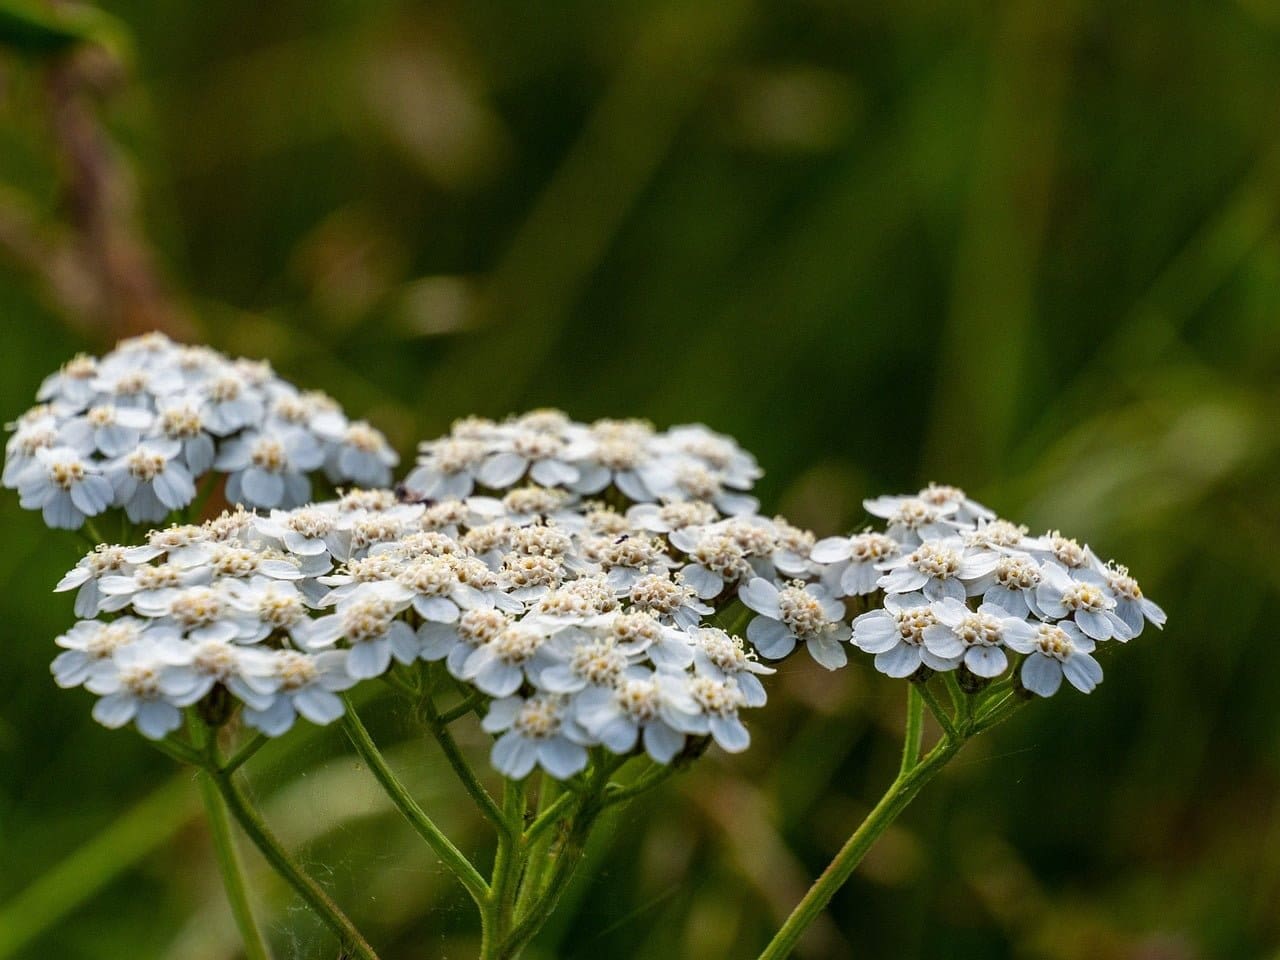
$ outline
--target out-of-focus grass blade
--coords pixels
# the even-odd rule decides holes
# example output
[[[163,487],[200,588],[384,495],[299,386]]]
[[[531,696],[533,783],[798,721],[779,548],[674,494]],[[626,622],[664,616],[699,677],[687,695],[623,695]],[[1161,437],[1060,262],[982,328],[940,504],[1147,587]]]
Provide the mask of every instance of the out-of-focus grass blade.
[[[200,808],[199,796],[191,784],[192,774],[185,772],[173,778],[137,803],[134,807],[0,908],[0,960],[15,956],[25,945],[130,868],[140,859],[170,840],[173,834],[196,815]]]
[[[0,0],[0,46],[29,55],[46,56],[60,53],[79,44],[92,43],[105,47],[123,61],[131,49],[127,30],[119,20],[94,7],[80,6],[52,8],[21,0]]]

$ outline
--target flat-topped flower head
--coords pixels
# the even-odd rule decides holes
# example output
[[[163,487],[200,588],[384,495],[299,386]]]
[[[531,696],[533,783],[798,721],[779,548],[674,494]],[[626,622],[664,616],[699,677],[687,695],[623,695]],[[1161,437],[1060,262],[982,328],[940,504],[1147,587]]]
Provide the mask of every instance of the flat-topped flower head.
[[[763,578],[755,577],[739,589],[739,599],[758,614],[747,626],[747,635],[761,655],[769,659],[780,659],[788,655],[798,643],[803,643],[814,660],[830,670],[844,666],[848,657],[840,641],[848,638],[840,622],[844,613],[844,605],[819,584],[811,584],[795,581],[779,586]]]
[[[904,594],[920,591],[931,600],[949,597],[963,601],[968,592],[966,581],[976,581],[993,570],[998,558],[982,551],[976,553],[968,550],[957,537],[943,540],[931,540],[923,542],[909,553],[879,566],[885,572],[876,584],[888,594]]]
[[[99,468],[69,447],[55,447],[36,450],[35,459],[17,478],[21,506],[26,509],[41,509],[46,526],[57,529],[79,529],[85,518],[98,515],[109,507],[114,497],[111,483],[101,473]]]
[[[959,660],[975,676],[986,678],[998,677],[1008,668],[1008,658],[1003,649],[1009,636],[1027,641],[1035,630],[1027,621],[994,604],[984,604],[975,611],[953,598],[934,603],[930,611],[938,623],[924,628],[923,639],[928,652],[943,660]]]
[[[560,411],[534,411],[499,423],[475,417],[455,422],[449,436],[421,444],[417,464],[404,481],[409,496],[421,500],[470,497],[477,485],[499,493],[525,481],[585,496],[614,491],[633,503],[699,499],[712,502],[719,513],[734,514],[752,511],[757,503],[746,493],[761,473],[753,458],[730,439],[698,425],[680,426],[661,433],[646,422],[603,420],[590,425],[576,422]]]
[[[279,737],[301,717],[329,724],[345,711],[340,692],[383,675],[396,686],[441,682],[464,688],[463,710],[480,703],[496,769],[519,780],[538,767],[563,780],[585,770],[592,748],[667,763],[696,756],[710,741],[737,752],[751,741],[739,713],[766,704],[769,665],[801,646],[828,670],[847,664],[846,642],[872,655],[880,673],[927,682],[932,671],[958,670],[963,689],[1013,671],[1024,689],[1047,696],[1062,680],[1088,690],[1102,678],[1092,653],[1095,640],[1128,638],[1165,617],[1124,570],[1060,534],[1033,539],[954,488],[932,485],[915,495],[866,502],[888,529],[820,539],[780,517],[760,516],[749,493],[760,469],[732,440],[695,425],[663,431],[632,421],[577,422],[554,410],[495,421],[473,418],[456,422],[449,437],[427,443],[402,488],[349,490],[331,502],[304,504],[315,468],[368,484],[387,483],[395,454],[371,426],[349,421],[332,400],[285,385],[269,368],[154,338],[122,345],[115,360],[65,371],[49,383],[50,404],[21,418],[7,447],[8,473],[29,505],[47,508],[66,525],[115,505],[136,519],[160,518],[192,501],[202,459],[229,473],[226,490],[241,505],[210,521],[155,529],[136,547],[104,545],[80,561],[58,586],[76,592],[82,622],[59,638],[54,680],[100,694],[95,716],[112,727],[135,722],[146,736],[166,737],[187,707]]]
[[[1146,621],[1162,629],[1168,617],[1163,609],[1144,595],[1136,580],[1131,576],[1127,567],[1109,562],[1101,571],[1109,590],[1116,600],[1115,613],[1129,629],[1133,638],[1143,631]]]
[[[848,537],[829,537],[816,542],[809,553],[810,560],[823,566],[822,579],[836,597],[859,596],[873,593],[881,576],[878,566],[885,563],[902,553],[899,542],[885,534],[868,530]]]
[[[742,638],[715,627],[703,627],[694,633],[693,653],[696,672],[719,680],[734,680],[742,694],[744,706],[755,707],[763,706],[767,699],[766,690],[758,677],[775,673],[775,669],[759,662],[753,651],[747,649]]]
[[[1004,641],[1009,648],[1027,655],[1020,672],[1021,685],[1029,691],[1044,697],[1052,696],[1059,688],[1064,677],[1081,692],[1090,693],[1104,677],[1101,667],[1091,655],[1094,649],[1094,641],[1082,633],[1074,623],[1064,621],[1056,624],[1044,623],[1035,626],[1029,636],[1007,636]]]
[[[153,522],[192,503],[199,478],[212,469],[230,472],[228,498],[257,508],[303,504],[309,495],[309,473],[324,464],[333,482],[388,483],[395,456],[380,433],[363,423],[349,424],[336,406],[328,410],[275,375],[267,364],[233,360],[207,348],[182,347],[157,334],[148,336],[145,349],[126,339],[104,358],[78,357],[44,382],[37,397],[44,402],[16,425],[17,432],[6,447],[4,484],[24,490],[24,507],[44,510],[48,525],[72,528],[110,508],[122,508],[133,523]],[[37,452],[63,447],[75,452],[79,468],[60,455],[65,467],[90,479],[65,486],[68,494],[80,487],[79,502],[46,492],[36,473]]]
[[[884,608],[860,615],[853,622],[852,643],[865,652],[873,654],[875,668],[888,676],[898,678],[909,677],[923,666],[940,671],[952,670],[959,665],[960,657],[942,657],[930,650],[925,641],[925,632],[940,622],[928,600],[921,593],[886,597]]]
[[[487,732],[500,734],[491,752],[491,764],[503,775],[513,780],[522,780],[538,765],[555,779],[566,779],[581,771],[587,764],[588,754],[581,742],[587,737],[568,713],[568,698],[554,694],[542,694],[526,699],[517,695],[496,700],[492,703],[482,725]]]
[[[897,496],[884,496],[863,502],[868,513],[886,520],[887,534],[909,549],[925,540],[940,539],[953,536],[956,528],[955,515],[960,507],[956,502],[929,503],[917,497]]]
[[[1038,612],[1051,619],[1073,618],[1077,626],[1088,636],[1095,640],[1117,639],[1125,642],[1134,635],[1133,629],[1116,613],[1117,601],[1102,576],[1091,570],[1083,574],[1081,579],[1074,578],[1063,568],[1054,563],[1046,563],[1042,569],[1042,579],[1035,592],[1035,604]]]
[[[963,523],[976,523],[995,520],[995,512],[968,497],[964,491],[957,487],[930,482],[927,487],[919,491],[916,496],[919,500],[936,508],[955,508],[948,513],[957,521]]]

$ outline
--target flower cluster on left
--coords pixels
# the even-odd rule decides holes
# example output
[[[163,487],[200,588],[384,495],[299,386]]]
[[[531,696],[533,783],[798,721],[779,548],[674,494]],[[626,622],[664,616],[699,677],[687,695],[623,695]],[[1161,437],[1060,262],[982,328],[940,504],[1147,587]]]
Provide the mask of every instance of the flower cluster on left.
[[[36,397],[40,403],[11,424],[2,479],[5,487],[18,490],[23,508],[41,511],[48,527],[76,530],[89,518],[120,507],[132,523],[156,523],[194,502],[200,479],[211,472],[227,475],[227,499],[257,508],[294,507],[311,499],[311,473],[322,469],[333,483],[385,486],[398,459],[380,432],[361,421],[349,421],[335,400],[318,391],[303,391],[277,376],[266,362],[231,359],[208,347],[179,345],[159,333],[124,340],[105,357],[77,356],[43,382]]]

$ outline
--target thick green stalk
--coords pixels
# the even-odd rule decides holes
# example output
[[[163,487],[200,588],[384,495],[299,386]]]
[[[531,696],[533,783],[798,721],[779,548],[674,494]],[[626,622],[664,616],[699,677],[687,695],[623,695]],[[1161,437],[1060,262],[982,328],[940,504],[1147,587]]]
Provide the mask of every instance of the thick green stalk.
[[[915,767],[919,759],[923,729],[923,719],[924,701],[921,695],[920,683],[909,683],[908,687],[907,714],[903,749],[899,777],[905,776]]]
[[[550,849],[555,837],[553,828],[564,820],[569,810],[577,801],[576,795],[562,788],[554,778],[543,772],[540,778],[537,813],[535,818],[522,837],[525,865],[516,898],[514,916],[518,921],[527,911],[530,903],[539,891],[542,879],[550,862]]]
[[[587,799],[571,820],[566,835],[548,856],[551,866],[546,878],[542,880],[526,911],[511,928],[492,955],[492,960],[515,960],[546,922],[566,888],[584,854],[590,832],[603,808],[598,792]]]
[[[201,793],[210,829],[210,834],[230,907],[243,942],[247,960],[270,960],[271,954],[264,937],[255,920],[248,897],[246,882],[239,856],[236,850],[227,808],[214,780],[208,773],[202,772],[199,776]]]
[[[214,778],[219,775],[229,775],[223,762],[216,729],[211,729],[192,711],[187,712],[187,726],[192,746],[181,745],[196,757],[195,761],[203,770],[198,777],[214,850],[227,898],[249,960],[270,960],[270,951],[254,917],[248,898],[246,881],[232,832],[227,809]],[[176,740],[171,746],[178,747]]]
[[[422,809],[392,771],[349,701],[348,711],[343,720],[344,729],[355,748],[394,804],[410,825],[454,874],[479,906],[483,907],[489,892],[488,884],[467,858],[449,839]]]
[[[234,778],[219,771],[209,771],[230,812],[246,834],[273,868],[297,893],[331,930],[354,960],[378,960],[377,954],[349,919],[318,883],[304,872],[270,830],[251,804]]]
[[[926,757],[907,772],[897,777],[879,802],[848,840],[809,890],[765,949],[759,956],[759,960],[782,960],[792,952],[805,931],[823,911],[833,896],[848,879],[861,860],[879,837],[901,813],[929,780],[933,778],[957,752],[964,741],[945,736]]]

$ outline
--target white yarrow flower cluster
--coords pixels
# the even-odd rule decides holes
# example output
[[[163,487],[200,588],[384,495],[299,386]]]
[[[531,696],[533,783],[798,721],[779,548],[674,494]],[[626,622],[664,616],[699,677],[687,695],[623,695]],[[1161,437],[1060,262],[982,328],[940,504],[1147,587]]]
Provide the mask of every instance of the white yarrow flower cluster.
[[[449,436],[421,444],[416,467],[406,476],[405,487],[418,499],[466,498],[478,488],[502,492],[524,482],[585,495],[598,495],[612,488],[633,503],[706,501],[722,514],[733,515],[753,512],[759,503],[747,493],[762,473],[754,458],[731,439],[699,425],[678,426],[661,433],[641,420],[600,420],[590,424],[575,422],[558,410],[539,410],[498,422],[473,417],[457,421]]]
[[[1166,614],[1144,595],[1125,567],[1101,562],[1089,548],[1056,532],[1030,538],[1025,528],[1002,519],[955,488],[932,485],[914,496],[881,497],[866,502],[867,511],[886,521],[887,530],[819,540],[809,557],[823,569],[818,577],[838,595],[857,597],[883,595],[882,605],[853,619],[853,644],[875,658],[875,668],[892,677],[910,677],[922,670],[941,672],[959,670],[981,684],[1015,670],[1022,689],[1045,697],[1057,692],[1064,677],[1081,692],[1090,692],[1103,677],[1094,653],[1098,643],[1114,640],[1124,642],[1138,635],[1147,621],[1162,628]]]
[[[743,639],[703,622],[713,611],[682,578],[680,554],[661,534],[635,525],[624,513],[552,489],[522,486],[500,500],[478,496],[429,504],[402,502],[388,491],[353,490],[340,500],[260,515],[240,510],[204,524],[157,529],[139,547],[101,546],[89,554],[58,585],[75,592],[80,622],[57,642],[66,649],[54,663],[54,677],[62,686],[83,686],[101,697],[94,716],[111,727],[133,722],[144,735],[160,739],[176,728],[184,708],[205,703],[217,687],[239,704],[245,724],[272,737],[286,732],[300,716],[315,723],[331,723],[344,711],[340,692],[394,669],[436,663],[486,698],[484,727],[497,735],[492,760],[498,771],[518,779],[538,765],[555,777],[569,777],[584,768],[590,746],[625,754],[642,751],[662,764],[710,739],[731,752],[747,748],[750,738],[738,713],[766,702],[760,677],[772,673]],[[699,519],[717,515],[713,507],[685,511]]]
[[[125,343],[111,358],[72,362],[41,389],[52,406],[26,418],[11,441],[5,479],[64,526],[116,502],[146,518],[189,495],[192,476],[214,464],[231,471],[231,493],[268,510],[231,512],[204,523],[156,529],[138,546],[99,545],[56,588],[76,592],[77,624],[60,638],[54,680],[98,694],[95,718],[161,739],[177,728],[186,708],[238,710],[245,724],[269,736],[283,735],[300,717],[324,725],[343,715],[343,691],[389,672],[441,671],[472,693],[485,730],[495,736],[490,762],[505,776],[519,780],[538,767],[561,780],[583,771],[593,748],[670,763],[714,743],[731,752],[751,743],[741,712],[766,704],[764,677],[799,648],[828,671],[846,666],[849,645],[873,656],[876,669],[896,678],[955,671],[970,691],[1005,675],[1028,692],[1048,697],[1066,681],[1087,693],[1102,679],[1096,644],[1127,640],[1166,618],[1126,570],[1056,532],[1036,538],[949,486],[865,502],[885,528],[819,540],[781,518],[760,516],[748,491],[761,471],[732,440],[695,425],[659,432],[639,420],[575,422],[557,411],[539,411],[503,421],[461,419],[447,437],[427,443],[400,491],[356,488],[335,501],[305,505],[308,472],[320,468],[382,484],[389,463],[379,436],[278,382],[264,369],[152,338]],[[178,436],[155,434],[165,410],[194,410],[201,429]]]
[[[387,486],[398,458],[381,434],[364,423],[349,421],[334,400],[318,392],[303,392],[275,375],[265,363],[231,359],[207,347],[183,346],[155,333],[123,341],[105,357],[78,356],[44,381],[37,394],[40,404],[11,424],[3,474],[3,485],[19,491],[23,508],[41,510],[48,527],[72,529],[113,507],[122,509],[132,523],[156,523],[195,500],[198,480],[212,469],[228,474],[227,499],[255,508],[294,507],[311,499],[311,473],[322,469],[334,483]]]

